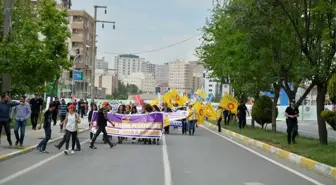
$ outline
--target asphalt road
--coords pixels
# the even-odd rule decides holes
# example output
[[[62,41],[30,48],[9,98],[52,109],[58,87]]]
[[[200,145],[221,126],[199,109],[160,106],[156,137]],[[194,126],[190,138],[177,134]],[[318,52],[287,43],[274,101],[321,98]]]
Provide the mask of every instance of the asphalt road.
[[[88,149],[88,132],[80,135],[83,150],[72,155],[66,156],[51,145],[46,148],[51,154],[41,154],[35,151],[26,154],[0,163],[0,185],[73,185],[78,184],[82,185],[103,184],[128,185],[218,185],[281,185],[285,184],[292,185],[331,185],[335,183],[329,178],[321,176],[312,171],[305,169],[261,151],[240,146],[234,141],[218,135],[214,132],[204,128],[198,128],[195,136],[181,135],[179,130],[172,130],[172,134],[165,137],[160,145],[147,145],[126,143],[111,149],[99,141],[97,150]],[[117,138],[113,138],[114,143]]]
[[[317,121],[304,121],[300,120],[298,125],[299,127],[299,134],[306,137],[319,139],[318,131],[318,128]],[[286,123],[287,122],[278,120],[277,123],[277,130],[280,132],[284,133],[288,132],[286,130],[287,128]],[[328,136],[328,140],[331,141],[336,141],[336,131],[332,130],[330,126],[328,124],[327,126]],[[247,124],[250,125],[251,125],[251,120],[247,120]],[[267,129],[271,129],[271,124],[268,124]],[[256,123],[255,122],[256,126],[260,126]]]

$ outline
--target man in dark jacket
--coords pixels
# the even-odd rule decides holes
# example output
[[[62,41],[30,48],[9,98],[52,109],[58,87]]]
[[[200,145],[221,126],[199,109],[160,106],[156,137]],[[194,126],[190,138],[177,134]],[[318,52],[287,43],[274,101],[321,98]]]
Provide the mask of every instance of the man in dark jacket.
[[[35,97],[30,100],[31,110],[31,117],[32,129],[36,130],[37,125],[38,121],[39,112],[42,110],[43,102],[43,101],[39,96],[38,94],[35,94]]]
[[[1,96],[0,107],[0,143],[1,141],[2,127],[4,127],[9,145],[12,146],[11,136],[10,123],[11,122],[10,117],[10,111],[11,107],[13,107],[17,105],[19,105],[19,103],[10,101],[9,98],[10,97],[6,94],[5,94]]]
[[[288,135],[287,138],[288,144],[291,144],[291,141],[294,145],[296,143],[295,138],[297,136],[298,132],[298,121],[297,117],[299,117],[299,111],[297,107],[295,105],[295,100],[293,100],[290,106],[286,108],[285,112],[285,116],[287,117],[286,121],[287,127],[287,131]]]
[[[90,148],[93,149],[97,149],[94,145],[95,142],[97,138],[100,134],[102,131],[103,133],[104,141],[106,141],[110,146],[111,149],[113,147],[117,144],[112,144],[108,137],[106,130],[107,122],[110,122],[114,128],[115,125],[109,120],[109,119],[107,115],[110,109],[109,108],[109,104],[108,102],[104,102],[101,109],[99,109],[98,114],[97,125],[96,123],[97,129],[96,133],[94,136],[90,144]]]

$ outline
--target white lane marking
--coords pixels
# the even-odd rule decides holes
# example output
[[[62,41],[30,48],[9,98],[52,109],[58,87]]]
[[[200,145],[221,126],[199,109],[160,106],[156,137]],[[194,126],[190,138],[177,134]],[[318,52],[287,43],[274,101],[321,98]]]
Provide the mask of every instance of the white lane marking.
[[[284,165],[274,160],[267,157],[260,153],[245,146],[235,141],[220,134],[203,126],[201,126],[205,129],[231,142],[256,155],[278,166],[300,177],[316,185],[325,185],[321,183],[299,172]]]
[[[31,171],[32,171],[37,168],[40,167],[45,164],[53,160],[62,155],[64,155],[63,151],[61,152],[59,152],[59,153],[52,156],[33,165],[29,167],[19,171],[7,177],[0,180],[0,185],[1,185],[21,176]],[[80,143],[82,145],[90,140],[88,139],[87,139]]]
[[[244,183],[244,185],[265,185],[265,184],[258,182],[246,182],[248,183]]]
[[[169,158],[168,159],[168,154],[166,142],[165,135],[163,135],[162,138],[162,146],[163,158],[164,174],[164,180],[165,180],[164,184],[167,185],[173,185],[172,180],[170,165]]]

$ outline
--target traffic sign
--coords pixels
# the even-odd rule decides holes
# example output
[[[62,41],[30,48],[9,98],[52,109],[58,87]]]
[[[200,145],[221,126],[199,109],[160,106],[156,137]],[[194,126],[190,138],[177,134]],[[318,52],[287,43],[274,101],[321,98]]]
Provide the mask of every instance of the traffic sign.
[[[74,70],[76,71],[73,71],[73,77],[74,81],[83,81],[83,71],[78,70]]]

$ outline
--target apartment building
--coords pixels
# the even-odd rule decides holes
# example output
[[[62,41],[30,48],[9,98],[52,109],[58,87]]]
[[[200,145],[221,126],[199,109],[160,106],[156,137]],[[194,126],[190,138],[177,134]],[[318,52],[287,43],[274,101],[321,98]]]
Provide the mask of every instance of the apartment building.
[[[118,87],[118,77],[116,71],[112,71],[110,70],[100,74],[96,73],[95,76],[95,86],[99,89],[97,90],[101,90],[105,89],[106,90],[104,94],[108,95],[112,95],[113,93],[117,91]]]
[[[193,70],[189,64],[189,62],[184,61],[180,60],[176,60],[168,63],[169,68],[168,77],[168,84],[171,89],[175,89],[179,91],[180,92],[186,93],[190,93],[192,90],[192,78],[193,80],[192,74]]]
[[[145,73],[149,73],[155,76],[156,65],[149,62],[144,59],[146,58],[140,58],[139,56],[131,54],[124,54],[115,57],[115,68],[119,77],[119,79],[122,79],[127,76],[132,74],[133,73],[137,73],[141,72]]]
[[[224,84],[223,83],[221,88],[221,84],[218,79],[211,77],[212,71],[203,71],[203,78],[204,88],[203,86],[204,91],[208,94],[212,93],[215,96],[224,96],[224,94],[229,93],[230,93],[230,85],[228,80],[225,81]]]
[[[122,83],[126,84],[125,85],[129,84],[133,84],[137,86],[139,89],[140,90],[145,93],[155,93],[156,81],[153,75],[149,73],[137,72],[136,73],[132,73],[131,75],[126,76],[122,79]]]
[[[70,59],[75,62],[73,67],[77,74],[80,73],[83,77],[79,80],[75,80],[74,86],[74,90],[73,94],[80,98],[86,98],[90,96],[90,91],[93,85],[95,84],[91,83],[92,71],[92,63],[94,55],[93,50],[93,46],[94,46],[93,42],[94,24],[94,18],[85,11],[83,10],[69,10],[68,13],[70,25],[70,30],[72,35],[69,43]],[[73,80],[73,72],[71,69],[69,76],[72,77],[68,80]]]
[[[169,80],[169,67],[168,63],[165,63],[161,65],[156,65],[155,76],[155,77],[157,81],[158,86],[161,86],[161,84],[167,84]]]
[[[103,73],[107,72],[109,68],[109,65],[107,61],[106,62],[104,57],[100,58],[102,59],[96,59],[96,65],[95,72],[96,74]]]

